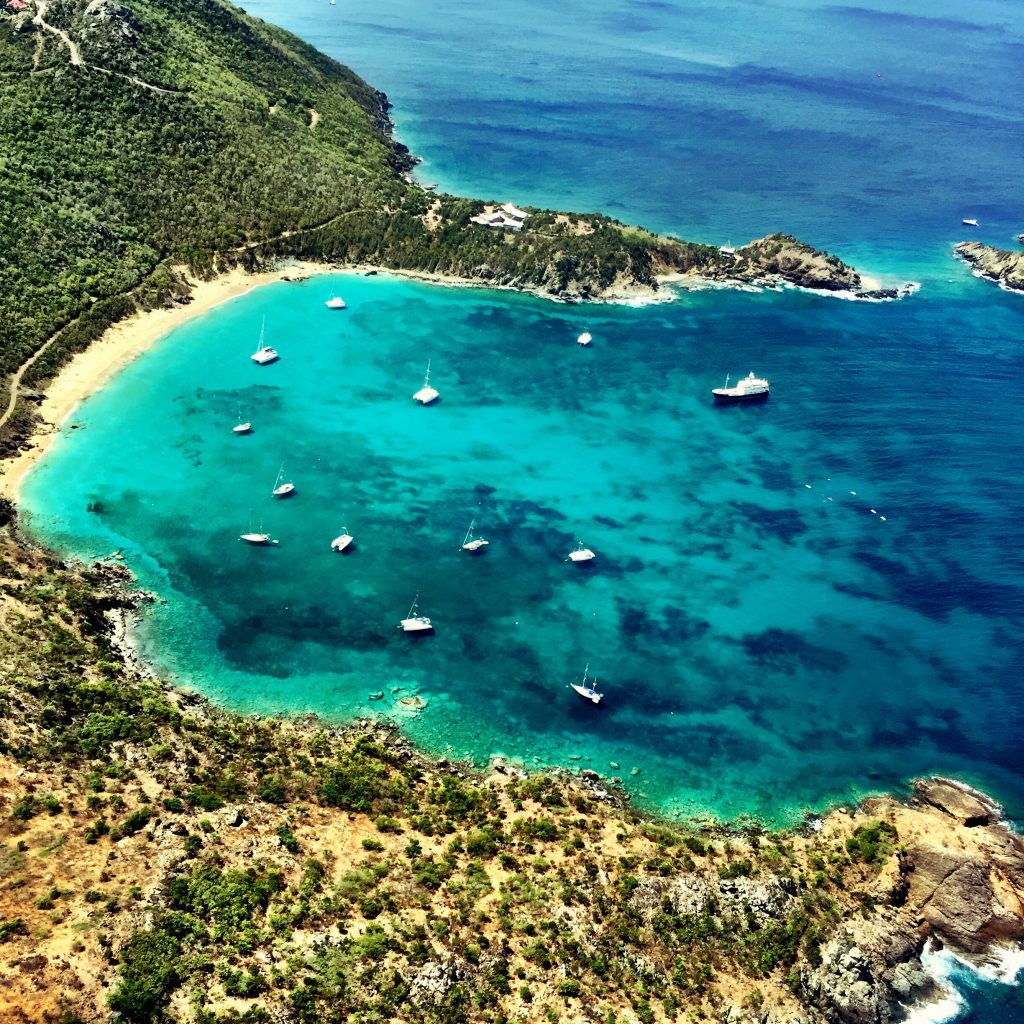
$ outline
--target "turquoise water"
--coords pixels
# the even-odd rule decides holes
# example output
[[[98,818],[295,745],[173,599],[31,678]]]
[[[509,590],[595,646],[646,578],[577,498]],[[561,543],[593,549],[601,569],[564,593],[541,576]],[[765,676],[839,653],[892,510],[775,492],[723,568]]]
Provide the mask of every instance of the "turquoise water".
[[[948,256],[964,215],[981,219],[980,237],[1007,245],[1021,224],[1018,178],[1024,140],[1016,91],[1024,48],[1024,14],[1010,3],[934,4],[925,18],[890,5],[632,3],[543,5],[525,0],[489,12],[452,0],[428,7],[405,0],[371,12],[351,5],[259,0],[247,9],[296,30],[391,93],[403,138],[428,159],[420,176],[465,192],[609,213],[686,236],[733,242],[784,227],[888,277],[923,281],[923,291],[898,305],[859,305],[801,295],[704,292],[658,308],[561,309],[526,297],[440,289],[382,278],[344,278],[347,313],[325,312],[326,281],[270,287],[178,330],[88,404],[25,490],[35,530],[62,549],[90,556],[123,547],[129,564],[167,600],[146,621],[142,640],[162,667],[240,709],[402,714],[394,699],[418,691],[429,704],[406,728],[433,749],[619,771],[637,797],[670,811],[782,817],[934,770],[956,772],[998,793],[1014,814],[1024,807],[1017,737],[1022,724],[1020,495],[1021,409],[1016,400],[1024,301],[975,280]],[[708,388],[750,368],[773,379],[773,400],[759,409],[714,409]],[[438,633],[411,645],[393,629],[417,590]],[[589,662],[608,698],[596,712],[565,688]],[[264,313],[282,362],[259,370],[246,359]],[[431,410],[410,403],[428,356],[443,400]],[[253,518],[282,539],[275,550],[249,549],[235,539]],[[484,558],[464,558],[458,545],[472,516],[492,543]],[[268,495],[282,459],[300,492],[276,505]],[[578,538],[599,552],[590,571],[562,561]],[[335,558],[327,544],[346,524],[358,539],[351,556]],[[251,438],[230,434],[238,412],[257,423]],[[598,340],[584,353],[572,341],[585,326]]]
[[[241,710],[393,715],[427,748],[483,760],[492,753],[619,774],[636,797],[667,812],[783,819],[932,771],[956,774],[997,794],[1013,817],[1023,818],[1024,555],[1020,546],[1024,300],[976,280],[949,253],[964,233],[1006,247],[1024,227],[1020,185],[1024,132],[1018,89],[1024,58],[1024,9],[1008,0],[934,1],[924,13],[889,0],[842,6],[807,0],[613,0],[601,5],[524,0],[486,9],[457,0],[358,7],[349,0],[251,0],[246,9],[294,30],[390,93],[401,137],[426,160],[418,175],[456,192],[576,210],[601,210],[653,229],[724,244],[786,229],[890,281],[919,280],[923,289],[900,304],[860,305],[799,294],[704,292],[648,309],[557,307],[531,298],[354,276],[271,286],[173,332],[81,410],[24,490],[33,530],[60,549],[90,557],[116,550],[162,599],[142,625],[140,642],[166,672]],[[1022,992],[957,973],[966,1019],[985,1024],[1024,1020]],[[708,388],[749,369],[771,377],[774,397],[760,408],[715,409]],[[412,642],[394,628],[416,593],[437,634]],[[567,689],[588,662],[607,698],[597,710]],[[281,363],[258,369],[248,359],[263,315]],[[410,402],[429,357],[442,401],[427,410]],[[278,548],[252,549],[236,539],[252,522],[281,539]],[[475,560],[458,550],[471,517],[491,546]],[[299,493],[276,504],[269,494],[282,460]],[[563,561],[578,538],[599,554],[589,570]],[[346,526],[357,538],[351,555],[334,556],[328,544]],[[328,314],[322,302],[336,285],[351,308]],[[428,703],[417,717],[398,701],[415,693]],[[239,414],[256,425],[249,438],[231,435]],[[573,344],[583,328],[596,338],[587,352]]]

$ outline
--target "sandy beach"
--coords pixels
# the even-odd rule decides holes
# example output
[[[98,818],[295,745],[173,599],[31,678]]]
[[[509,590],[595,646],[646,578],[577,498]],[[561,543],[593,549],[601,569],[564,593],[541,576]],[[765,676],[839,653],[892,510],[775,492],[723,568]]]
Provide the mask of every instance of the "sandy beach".
[[[194,283],[191,303],[138,313],[111,328],[85,351],[76,355],[46,388],[46,397],[37,409],[43,420],[31,437],[33,447],[0,464],[0,495],[16,501],[21,483],[32,468],[47,452],[60,429],[73,414],[79,403],[102,388],[107,382],[170,330],[204,314],[219,304],[286,277],[305,276],[327,272],[332,268],[322,265],[303,263],[291,263],[276,271],[252,274],[237,268],[208,281]]]

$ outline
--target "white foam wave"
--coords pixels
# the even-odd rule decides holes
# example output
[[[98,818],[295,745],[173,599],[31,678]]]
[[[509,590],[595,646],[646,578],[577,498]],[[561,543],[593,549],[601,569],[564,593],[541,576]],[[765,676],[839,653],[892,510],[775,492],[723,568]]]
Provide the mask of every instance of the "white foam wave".
[[[908,1013],[906,1024],[946,1024],[957,1019],[967,1007],[966,1001],[956,987],[956,974],[966,972],[991,982],[1015,986],[1024,968],[1024,947],[992,947],[987,953],[990,962],[983,964],[971,963],[948,949],[937,949],[927,946],[921,955],[922,965],[942,990],[940,998],[931,1002],[915,1005]]]

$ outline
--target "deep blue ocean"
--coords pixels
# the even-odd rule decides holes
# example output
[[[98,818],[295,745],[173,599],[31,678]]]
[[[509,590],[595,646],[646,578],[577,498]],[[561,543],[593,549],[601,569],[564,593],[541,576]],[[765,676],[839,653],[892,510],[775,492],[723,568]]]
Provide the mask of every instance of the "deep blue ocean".
[[[997,795],[1012,818],[1024,819],[1024,573],[1022,463],[1024,452],[1024,298],[974,278],[949,252],[965,236],[1010,248],[1022,230],[1024,7],[1008,2],[846,5],[669,0],[549,5],[523,0],[489,8],[459,0],[366,7],[347,0],[256,0],[246,10],[295,31],[390,94],[400,137],[423,159],[419,180],[478,197],[609,214],[684,238],[734,244],[785,229],[889,282],[920,281],[921,290],[897,304],[855,303],[794,292],[699,291],[653,307],[563,307],[525,296],[347,275],[265,287],[173,332],[82,407],[23,491],[32,529],[59,549],[90,558],[116,551],[162,599],[140,628],[140,643],[163,670],[230,706],[263,712],[312,710],[333,718],[389,714],[429,749],[483,761],[492,754],[619,775],[638,799],[669,814],[786,820],[933,772],[955,774]],[[993,1024],[1024,1019],[1020,989],[964,980],[970,1021]],[[750,370],[771,378],[772,399],[758,408],[714,408],[709,389]],[[416,594],[437,633],[412,643],[395,628]],[[606,698],[596,710],[567,689],[588,664]],[[248,360],[263,320],[282,361],[260,369]],[[412,403],[429,357],[441,401],[428,409]],[[236,539],[252,522],[281,540],[278,548],[249,548]],[[459,552],[470,518],[491,544],[479,559]],[[285,503],[269,497],[282,462],[298,493]],[[564,561],[578,539],[599,555],[588,570]],[[328,549],[344,526],[357,538],[350,555]],[[334,290],[350,305],[339,314],[323,307]],[[256,426],[248,438],[230,432],[240,416]],[[415,693],[427,703],[417,715],[400,702]],[[573,344],[582,329],[595,335],[588,351]]]

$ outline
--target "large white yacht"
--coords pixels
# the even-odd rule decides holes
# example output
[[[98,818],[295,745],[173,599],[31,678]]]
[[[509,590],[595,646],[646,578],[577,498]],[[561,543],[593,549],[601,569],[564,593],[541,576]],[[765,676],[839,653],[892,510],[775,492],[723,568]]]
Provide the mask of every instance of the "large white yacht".
[[[439,396],[439,392],[429,385],[430,362],[428,359],[428,363],[423,387],[412,396],[414,400],[419,402],[425,406],[435,401]]]
[[[767,379],[757,378],[751,371],[746,378],[742,378],[734,387],[729,387],[729,377],[726,378],[725,387],[712,389],[712,393],[716,401],[726,403],[731,402],[754,401],[767,399],[769,395],[769,383]]]

